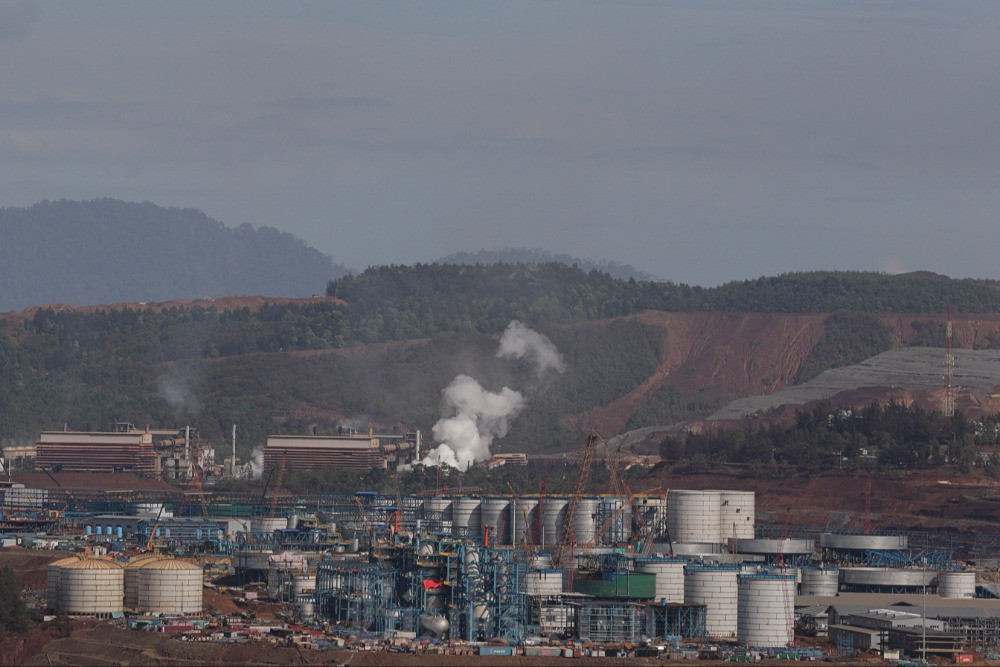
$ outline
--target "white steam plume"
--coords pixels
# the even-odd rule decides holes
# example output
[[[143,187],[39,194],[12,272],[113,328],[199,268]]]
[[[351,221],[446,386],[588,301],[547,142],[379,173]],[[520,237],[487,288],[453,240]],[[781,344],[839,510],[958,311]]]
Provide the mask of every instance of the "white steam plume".
[[[524,396],[506,386],[499,392],[488,392],[474,379],[465,375],[458,375],[444,391],[444,399],[451,416],[441,418],[433,427],[434,440],[442,443],[428,454],[423,463],[431,466],[446,465],[464,470],[473,463],[488,460],[490,456],[490,446],[495,437],[503,437],[508,432],[510,419],[516,416],[525,406]]]
[[[264,460],[264,451],[262,447],[258,447],[253,450],[250,459],[240,467],[237,477],[243,479],[258,479],[262,477]]]
[[[505,386],[499,393],[487,392],[474,378],[459,374],[443,392],[446,409],[445,415],[433,427],[433,435],[439,446],[430,451],[422,463],[429,466],[446,465],[463,470],[474,463],[490,459],[490,446],[495,438],[503,437],[508,433],[510,421],[526,407],[525,397],[519,392]],[[536,379],[541,380],[548,371],[564,372],[565,363],[551,340],[513,319],[503,334],[496,356],[505,359],[528,359],[535,364]]]
[[[535,364],[536,376],[540,378],[549,371],[563,372],[565,368],[565,362],[555,346],[548,337],[529,328],[517,320],[512,320],[509,324],[501,338],[499,348],[495,356],[502,358],[515,359],[522,359],[526,357]]]

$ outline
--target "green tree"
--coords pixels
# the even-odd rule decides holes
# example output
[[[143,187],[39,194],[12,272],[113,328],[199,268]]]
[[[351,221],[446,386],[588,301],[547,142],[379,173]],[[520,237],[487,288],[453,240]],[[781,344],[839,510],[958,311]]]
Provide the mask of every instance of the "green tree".
[[[0,571],[0,638],[13,633],[21,633],[27,630],[29,617],[27,608],[20,595],[20,587],[16,576],[10,567],[3,567]]]

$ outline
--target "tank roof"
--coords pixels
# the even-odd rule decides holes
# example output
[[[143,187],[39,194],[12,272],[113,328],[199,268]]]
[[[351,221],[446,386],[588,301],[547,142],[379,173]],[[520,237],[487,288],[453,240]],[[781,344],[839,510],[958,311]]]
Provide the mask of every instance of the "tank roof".
[[[141,566],[145,570],[203,570],[198,566],[189,562],[181,560],[168,558],[153,561]]]
[[[119,570],[124,569],[120,565],[112,561],[103,558],[91,557],[87,557],[76,560],[62,567],[66,569],[103,570]]]

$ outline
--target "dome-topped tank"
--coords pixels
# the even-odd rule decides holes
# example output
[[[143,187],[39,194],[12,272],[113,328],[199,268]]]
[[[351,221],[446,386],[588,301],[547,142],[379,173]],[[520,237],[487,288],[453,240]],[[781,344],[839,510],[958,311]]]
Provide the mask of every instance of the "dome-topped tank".
[[[138,598],[140,586],[139,569],[161,558],[158,554],[148,553],[134,557],[124,565],[124,604],[126,609],[136,609],[138,606]]]
[[[138,606],[143,612],[188,615],[201,613],[203,596],[203,570],[195,564],[177,559],[162,559],[153,561],[139,568],[139,583]]]
[[[59,578],[59,607],[65,614],[104,616],[123,611],[124,577],[124,569],[116,563],[102,558],[84,558],[61,567]]]
[[[60,573],[62,568],[81,559],[80,556],[76,555],[54,561],[48,564],[47,569],[47,607],[51,610],[57,610],[59,603]]]

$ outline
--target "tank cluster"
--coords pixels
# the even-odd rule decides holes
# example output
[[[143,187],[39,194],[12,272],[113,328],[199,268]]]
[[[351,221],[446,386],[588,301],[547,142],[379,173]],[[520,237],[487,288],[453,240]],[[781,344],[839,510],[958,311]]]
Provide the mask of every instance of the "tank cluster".
[[[74,615],[105,617],[128,610],[143,613],[173,615],[197,615],[202,612],[203,598],[203,570],[198,566],[182,560],[145,554],[122,564],[109,559],[91,556],[66,558],[49,564],[47,586],[47,608],[53,612]]]

